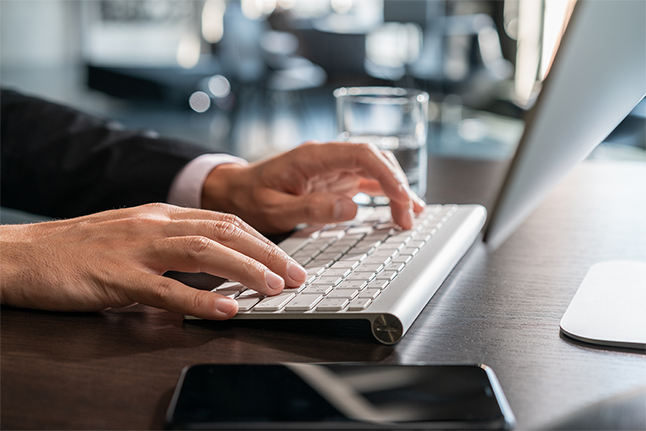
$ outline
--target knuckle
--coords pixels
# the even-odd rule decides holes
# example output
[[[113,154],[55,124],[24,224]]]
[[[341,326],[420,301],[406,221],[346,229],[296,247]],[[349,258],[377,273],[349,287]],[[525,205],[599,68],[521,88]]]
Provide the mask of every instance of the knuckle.
[[[276,268],[287,264],[289,258],[287,254],[281,249],[277,246],[273,244],[264,244],[260,250],[259,258],[260,262],[254,261],[252,259],[251,263],[255,266],[257,266],[257,271],[264,272],[267,266]]]
[[[237,241],[243,235],[243,231],[241,227],[238,223],[232,222],[218,221],[213,224],[213,228],[214,236],[218,242],[225,243],[229,243]]]
[[[192,310],[202,310],[207,308],[208,306],[206,299],[204,296],[196,293],[197,294],[192,295],[190,299],[190,306]]]
[[[168,204],[156,202],[157,203],[149,203],[141,206],[144,208],[149,211],[153,213],[166,213],[168,210],[170,206]]]
[[[172,280],[162,277],[155,283],[151,286],[148,292],[146,292],[147,296],[151,298],[154,303],[159,304],[166,304],[171,296],[174,288]]]
[[[222,217],[221,222],[229,224],[235,226],[233,227],[241,228],[244,224],[243,220],[239,217],[236,215],[228,213],[221,213]]]
[[[139,213],[129,217],[126,221],[126,225],[130,228],[137,231],[142,231],[149,228],[156,226],[160,220],[155,216],[151,214],[145,213]]]
[[[128,214],[128,216],[123,219],[127,226],[136,229],[158,228],[164,225],[169,221],[164,208],[165,204],[152,203],[154,204],[148,204],[135,208],[136,212]]]
[[[186,239],[185,249],[188,256],[191,257],[196,257],[200,256],[206,252],[209,248],[211,244],[210,240],[208,238],[201,236],[195,237],[190,237]]]
[[[234,225],[227,223],[217,223],[217,231],[221,240],[226,241],[235,241],[241,234],[240,229]]]
[[[269,245],[265,248],[265,252],[266,258],[268,262],[282,262],[286,260],[286,254],[281,250],[278,247]]]

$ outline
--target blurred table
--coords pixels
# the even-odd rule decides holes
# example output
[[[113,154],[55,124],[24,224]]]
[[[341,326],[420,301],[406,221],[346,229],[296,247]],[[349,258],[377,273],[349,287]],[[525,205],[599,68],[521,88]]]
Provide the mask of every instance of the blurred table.
[[[329,322],[184,322],[179,315],[143,306],[85,314],[54,313],[1,308],[1,424],[3,429],[162,429],[166,409],[182,367],[199,363],[254,363],[332,361],[360,361],[386,363],[484,363],[494,368],[518,421],[518,429],[540,429],[594,403],[646,386],[646,356],[644,351],[598,348],[570,340],[559,334],[559,321],[589,267],[596,262],[615,259],[646,260],[646,163],[599,163],[585,162],[576,169],[502,247],[494,251],[477,242],[433,298],[403,340],[394,346],[382,346],[372,339],[367,326]],[[430,159],[429,201],[490,203],[503,174],[505,163],[457,159]],[[617,428],[619,424],[609,423],[606,428]]]

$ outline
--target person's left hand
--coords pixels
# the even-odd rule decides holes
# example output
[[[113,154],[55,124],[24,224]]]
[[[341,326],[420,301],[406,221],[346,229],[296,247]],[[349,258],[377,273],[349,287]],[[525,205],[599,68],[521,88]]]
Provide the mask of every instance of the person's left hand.
[[[356,214],[357,206],[351,198],[359,192],[375,195],[384,195],[389,198],[393,220],[404,228],[412,227],[413,212],[422,212],[425,203],[411,191],[404,175],[392,153],[379,151],[374,145],[338,142],[322,144],[313,142],[307,142],[292,150],[267,160],[246,166],[227,164],[219,166],[210,173],[204,185],[202,196],[203,208],[235,214],[264,234],[287,232],[300,223],[318,224],[351,220]]]
[[[169,271],[208,274],[237,281],[262,294],[276,295],[286,287],[298,287],[305,281],[306,271],[282,250],[234,215],[162,204],[149,204],[143,206],[106,211],[77,218],[32,224],[0,226],[0,303],[16,307],[60,311],[95,311],[125,307],[139,303],[207,319],[222,320],[235,316],[238,308],[236,301],[216,293],[192,288],[176,280],[162,276]]]

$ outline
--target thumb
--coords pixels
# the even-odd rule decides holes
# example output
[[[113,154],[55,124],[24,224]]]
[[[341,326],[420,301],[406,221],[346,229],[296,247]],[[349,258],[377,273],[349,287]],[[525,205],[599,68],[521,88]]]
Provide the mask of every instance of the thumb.
[[[295,224],[301,223],[316,224],[321,224],[345,221],[353,219],[356,215],[358,207],[351,198],[341,194],[326,192],[314,192],[303,195],[284,195],[280,206],[282,207],[280,213],[286,223]]]

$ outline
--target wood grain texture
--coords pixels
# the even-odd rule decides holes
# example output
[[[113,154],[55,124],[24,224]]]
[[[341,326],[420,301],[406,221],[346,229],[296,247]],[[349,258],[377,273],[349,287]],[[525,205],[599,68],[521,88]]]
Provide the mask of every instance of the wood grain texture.
[[[646,385],[646,352],[597,348],[567,339],[559,334],[559,321],[589,267],[596,262],[615,259],[646,260],[646,164],[630,163],[607,164],[583,163],[557,189],[498,251],[476,242],[400,343],[391,347],[377,344],[363,324],[332,322],[215,322],[187,323],[178,315],[142,306],[90,314],[63,314],[2,308],[1,320],[1,376],[0,424],[3,429],[162,429],[164,414],[182,367],[199,363],[253,363],[333,361],[357,361],[391,363],[484,363],[494,368],[518,421],[518,429],[541,429],[561,417],[609,397]],[[489,203],[501,178],[502,163],[431,159],[429,201]]]

